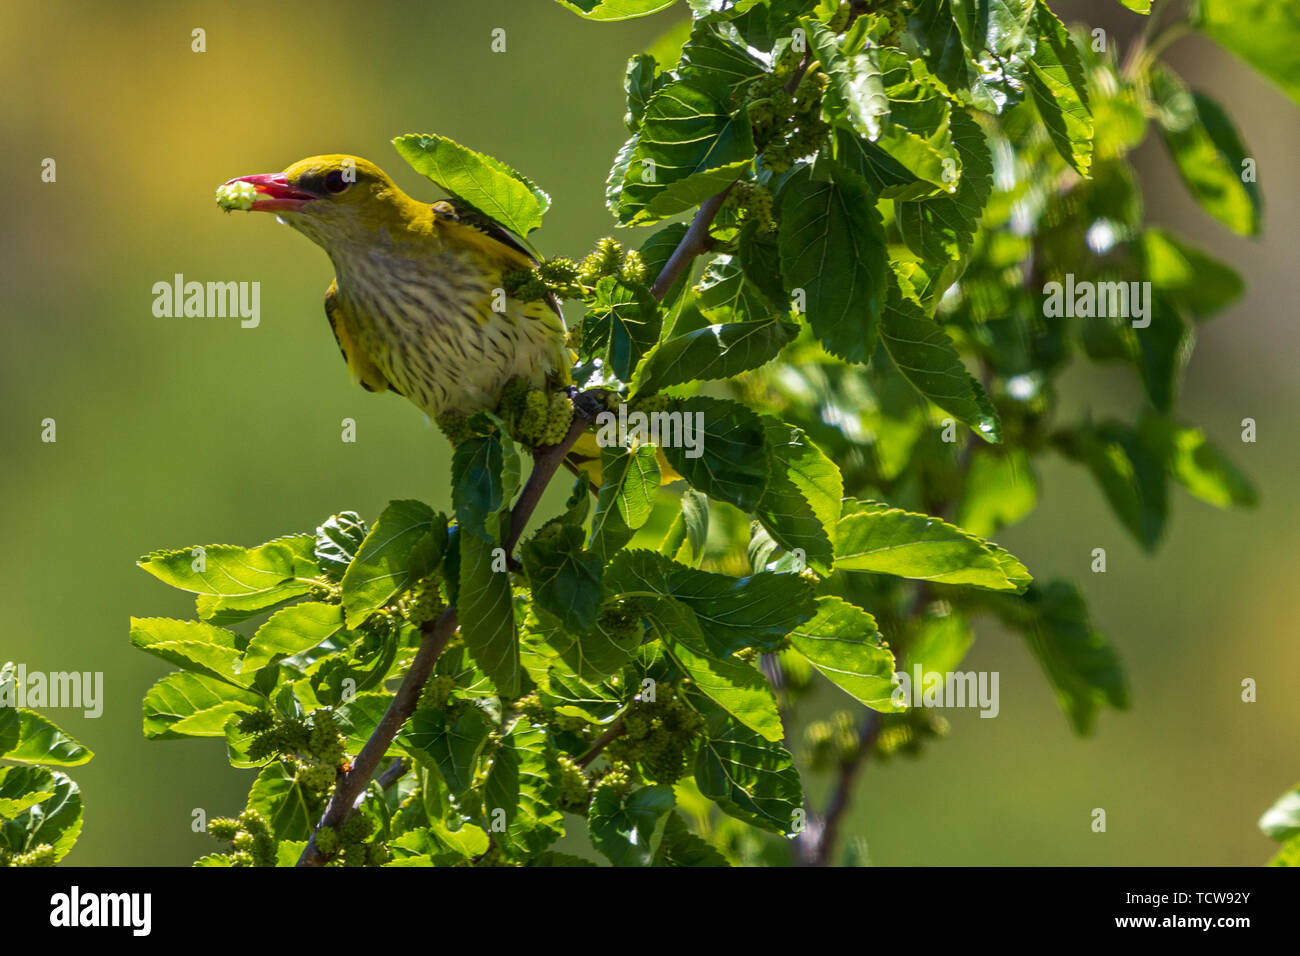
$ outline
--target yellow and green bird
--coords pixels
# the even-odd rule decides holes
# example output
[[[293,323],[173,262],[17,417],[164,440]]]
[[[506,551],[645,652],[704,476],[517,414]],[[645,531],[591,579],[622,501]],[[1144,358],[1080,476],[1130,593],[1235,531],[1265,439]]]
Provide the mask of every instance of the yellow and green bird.
[[[222,189],[246,199],[238,207],[276,213],[281,220],[326,250],[337,276],[325,295],[325,312],[353,378],[371,391],[395,390],[437,420],[496,409],[508,382],[517,377],[535,389],[554,389],[569,383],[569,360],[563,320],[555,301],[522,302],[504,296],[503,273],[531,267],[535,260],[507,230],[448,201],[426,204],[406,195],[380,168],[365,159],[339,154],[303,158],[280,173],[252,175],[230,180]]]

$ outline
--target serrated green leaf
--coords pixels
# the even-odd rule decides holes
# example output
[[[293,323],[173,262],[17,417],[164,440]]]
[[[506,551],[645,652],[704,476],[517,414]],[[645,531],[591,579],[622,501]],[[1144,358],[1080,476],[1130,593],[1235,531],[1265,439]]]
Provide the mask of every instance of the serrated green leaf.
[[[1051,140],[1057,151],[1081,176],[1088,177],[1092,159],[1093,121],[1088,102],[1087,80],[1079,55],[1066,28],[1050,9],[1040,0],[1035,7],[1034,26],[1039,35],[1037,46],[1028,63],[1027,84]]]
[[[710,704],[704,708],[708,728],[698,750],[694,767],[696,784],[703,795],[712,800],[727,814],[765,830],[787,834],[794,832],[797,813],[802,806],[803,795],[798,772],[788,751],[778,744],[768,742],[751,730],[732,719],[724,712]]]
[[[47,794],[38,803],[28,806],[7,819],[0,820],[0,847],[14,854],[24,853],[45,844],[53,847],[56,861],[61,860],[71,849],[81,832],[83,808],[80,792],[76,783],[64,773],[36,767],[1,767],[0,772],[0,800],[16,800],[22,794]]]
[[[680,79],[659,89],[648,102],[638,138],[626,161],[626,170],[616,200],[616,212],[622,225],[650,223],[689,210],[735,181],[755,154],[750,122],[745,109],[732,116],[724,88],[719,89]]]
[[[629,381],[645,353],[657,342],[662,326],[662,313],[646,286],[626,282],[616,277],[604,277],[597,282],[594,298],[583,320],[583,355],[589,359],[600,358],[620,380]]]
[[[801,429],[789,425],[774,416],[762,416],[769,458],[769,479],[763,495],[755,509],[756,515],[777,543],[792,553],[802,549],[805,561],[826,571],[834,559],[830,531],[840,516],[843,481],[838,468],[808,437]]]
[[[518,720],[503,737],[488,767],[484,790],[484,809],[489,825],[503,812],[506,830],[493,832],[496,841],[509,851],[531,854],[540,853],[562,836],[565,830],[563,816],[556,806],[559,795],[559,767],[556,753],[543,727]]]
[[[682,424],[680,440],[663,441],[663,452],[669,463],[693,487],[711,498],[733,504],[745,511],[752,511],[757,505],[767,484],[768,470],[765,448],[765,432],[759,417],[739,403],[696,395],[678,404]]]
[[[346,511],[332,516],[316,528],[314,554],[323,573],[333,581],[339,581],[357,553],[369,531],[368,525],[356,512]]]
[[[1066,453],[1087,466],[1118,518],[1148,552],[1153,551],[1163,534],[1168,512],[1166,462],[1168,455],[1167,439],[1162,429],[1141,429],[1118,422],[1105,422],[1096,426],[1082,426],[1062,434],[1060,444]]]
[[[371,529],[342,579],[342,603],[348,627],[356,629],[376,611],[433,570],[442,556],[446,543],[446,519],[424,503],[413,500],[391,501]]]
[[[798,575],[765,572],[742,578],[698,570],[672,561],[656,552],[635,550],[620,552],[605,570],[605,585],[611,595],[626,593],[649,594],[671,599],[689,609],[696,617],[700,631],[710,653],[724,658],[747,646],[770,650],[798,624],[811,618],[814,612],[812,588]]]
[[[176,739],[187,736],[206,737],[225,737],[224,725],[229,717],[266,706],[266,699],[261,695],[212,677],[188,672],[175,672],[156,682],[146,695],[143,702],[143,732],[149,739]]]
[[[475,766],[492,729],[487,717],[478,707],[468,706],[457,717],[437,708],[420,708],[411,717],[399,737],[404,746],[412,753],[428,760],[437,768],[452,795],[461,795],[473,785]]]
[[[656,785],[639,788],[622,796],[613,786],[597,787],[590,807],[588,825],[593,846],[616,866],[649,866],[655,856],[667,817],[674,805],[672,787]]]
[[[245,650],[239,667],[240,673],[250,675],[263,666],[312,648],[326,640],[343,628],[343,610],[340,605],[317,602],[307,602],[276,612],[259,628]]]
[[[888,262],[883,226],[872,198],[861,180],[841,174],[830,181],[815,180],[806,168],[787,181],[780,193],[780,243],[781,270],[785,286],[797,300],[802,289],[806,316],[815,334],[827,351],[847,361],[865,364],[874,350],[878,323],[885,299]]]
[[[606,560],[631,539],[636,530],[643,526],[650,517],[660,484],[656,446],[643,444],[633,449],[606,443],[601,452],[601,471],[602,481],[591,526],[589,548],[600,560]]]
[[[875,710],[888,713],[906,709],[893,703],[895,659],[892,652],[881,644],[882,638],[872,615],[837,597],[829,596],[818,598],[816,615],[808,622],[795,628],[791,634],[791,646],[827,678],[856,700]]]
[[[604,563],[600,555],[583,549],[584,530],[577,526],[560,524],[544,526],[540,532],[525,543],[521,550],[522,561],[529,579],[532,596],[538,606],[558,619],[567,631],[578,633],[593,627],[600,613],[603,597],[601,578]]]
[[[1229,117],[1213,99],[1197,90],[1189,93],[1171,71],[1161,68],[1152,72],[1153,92],[1162,108],[1158,115],[1165,144],[1185,185],[1203,209],[1230,229],[1242,235],[1256,236],[1261,229],[1262,196],[1257,183],[1245,176],[1251,155]]]
[[[186,670],[204,674],[240,687],[249,688],[252,678],[251,672],[241,675],[239,668],[244,638],[230,631],[201,622],[159,618],[130,618],[130,642],[136,647]]]
[[[1257,492],[1249,480],[1199,429],[1182,427],[1171,428],[1172,455],[1170,461],[1171,475],[1193,495],[1219,508],[1240,507],[1254,507],[1258,502]]]
[[[881,326],[881,340],[903,376],[925,397],[970,427],[975,434],[989,442],[1001,441],[1000,420],[993,404],[978,381],[970,374],[945,330],[915,302],[901,294],[895,281],[890,283],[889,297]]]
[[[752,665],[732,658],[722,659],[711,656],[702,648],[694,649],[683,640],[667,640],[669,653],[698,689],[738,721],[770,741],[781,741],[784,737],[784,730],[773,692],[765,677]]]
[[[888,120],[890,105],[885,93],[879,58],[879,49],[871,44],[866,32],[870,25],[870,17],[860,17],[843,37],[838,37],[821,22],[805,17],[801,21],[813,50],[831,81],[825,93],[824,108],[828,115],[844,122],[854,131],[870,140],[875,140]]]
[[[616,21],[632,19],[647,16],[671,7],[676,0],[556,0],[561,5],[584,19],[596,21]]]
[[[90,750],[47,718],[33,710],[8,705],[0,706],[0,758],[24,764],[37,764],[49,766],[76,766],[89,762],[94,755]]]
[[[311,835],[317,819],[324,808],[320,798],[297,782],[295,775],[289,773],[281,761],[276,760],[266,765],[260,772],[250,788],[247,803],[247,809],[260,812],[266,819],[276,840],[306,841]]]
[[[951,116],[952,141],[961,162],[961,177],[954,192],[930,198],[922,202],[899,202],[896,210],[900,231],[909,249],[929,262],[960,260],[968,251],[975,235],[992,187],[992,157],[980,126],[964,112],[955,109]]]
[[[1143,265],[1142,274],[1156,292],[1179,308],[1201,318],[1206,318],[1223,309],[1239,298],[1244,288],[1243,280],[1233,269],[1160,229],[1152,227],[1143,231],[1140,246]]]
[[[1274,82],[1296,103],[1300,104],[1300,13],[1295,4],[1273,0],[1200,0],[1193,8],[1193,25]]]
[[[936,517],[904,511],[878,502],[846,502],[843,515],[836,527],[836,569],[867,571],[954,585],[962,585],[998,591],[1019,591],[1028,579],[1028,573],[1020,563],[995,545]]]
[[[1090,734],[1098,709],[1106,704],[1124,710],[1128,704],[1127,690],[1119,658],[1102,635],[1093,628],[1082,596],[1074,584],[1055,579],[1044,586],[1034,585],[1021,597],[991,596],[986,599],[1003,620],[1021,632],[1046,675],[1075,732],[1081,735]]]
[[[731,866],[720,852],[705,840],[690,831],[682,818],[674,813],[668,815],[663,836],[652,865],[659,867],[726,867]]]
[[[526,236],[540,225],[544,214],[550,206],[550,197],[527,178],[500,161],[469,149],[445,137],[433,134],[409,134],[393,139],[393,145],[413,169],[452,196],[471,206],[506,229],[520,236]]]

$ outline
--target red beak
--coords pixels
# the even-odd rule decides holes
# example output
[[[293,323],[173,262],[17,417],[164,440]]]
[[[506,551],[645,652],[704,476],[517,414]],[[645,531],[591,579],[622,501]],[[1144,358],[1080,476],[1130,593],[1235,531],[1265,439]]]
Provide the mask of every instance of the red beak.
[[[289,187],[287,177],[282,173],[261,174],[238,177],[229,181],[226,186],[237,182],[248,182],[254,185],[260,198],[256,199],[250,208],[256,211],[297,211],[308,202],[319,198],[313,194]]]

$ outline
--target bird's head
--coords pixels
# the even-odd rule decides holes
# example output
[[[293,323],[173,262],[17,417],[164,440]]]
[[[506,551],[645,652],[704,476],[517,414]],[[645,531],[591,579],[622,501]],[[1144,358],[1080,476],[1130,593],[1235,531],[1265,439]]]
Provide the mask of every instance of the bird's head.
[[[227,182],[218,192],[219,202],[228,207],[274,212],[285,222],[327,249],[341,242],[366,241],[383,231],[409,231],[422,206],[403,193],[378,166],[362,158],[339,154],[309,157],[293,164],[282,172],[238,177]],[[233,197],[245,196],[246,201],[223,200],[223,195]]]

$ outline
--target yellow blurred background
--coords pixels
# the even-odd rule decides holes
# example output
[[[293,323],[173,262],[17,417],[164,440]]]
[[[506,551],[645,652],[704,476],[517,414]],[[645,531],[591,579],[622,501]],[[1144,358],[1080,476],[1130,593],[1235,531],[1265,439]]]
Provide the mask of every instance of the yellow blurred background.
[[[0,656],[42,671],[103,671],[107,698],[102,718],[47,711],[97,753],[93,763],[70,771],[84,789],[86,828],[69,864],[186,864],[215,845],[190,829],[193,809],[228,815],[240,807],[252,774],[228,769],[221,741],[147,742],[140,733],[140,698],[168,667],[128,646],[129,616],[192,616],[192,602],[136,569],[136,557],[155,548],[225,541],[247,545],[313,526],[332,512],[352,508],[373,519],[388,498],[415,497],[446,507],[447,444],[409,403],[352,388],[320,306],[331,272],[324,254],[268,217],[220,214],[212,189],[234,175],[275,171],[308,154],[349,151],[379,161],[413,196],[436,196],[392,151],[388,140],[404,132],[439,132],[514,165],[551,192],[555,204],[535,242],[545,253],[579,253],[613,228],[601,198],[607,168],[623,137],[622,65],[669,26],[677,13],[625,24],[587,24],[547,0],[446,0],[371,4],[3,2],[0,6],[0,115],[5,208],[0,280],[5,346],[0,352],[0,595]],[[1300,570],[1300,500],[1293,494],[1300,418],[1295,311],[1296,190],[1287,188],[1300,138],[1294,107],[1278,92],[1209,42],[1193,37],[1172,48],[1171,63],[1226,105],[1258,161],[1267,228],[1259,242],[1232,237],[1192,205],[1156,140],[1138,151],[1149,216],[1211,250],[1247,277],[1245,300],[1202,330],[1185,385],[1184,409],[1257,480],[1263,503],[1254,513],[1222,513],[1178,495],[1170,534],[1153,559],[1133,548],[1088,478],[1073,466],[1047,460],[1041,509],[1000,539],[1038,575],[1077,579],[1127,666],[1134,704],[1127,714],[1104,713],[1093,739],[1075,740],[1022,643],[993,629],[982,629],[968,666],[1002,672],[1001,719],[957,713],[951,736],[920,759],[867,767],[850,825],[876,864],[1257,864],[1272,855],[1254,820],[1300,773],[1300,650],[1292,605]],[[179,272],[188,280],[261,282],[261,326],[242,330],[237,319],[155,318],[151,287]],[[1130,374],[1082,364],[1069,375],[1069,409],[1132,414],[1141,397]],[[1111,0],[1059,4],[1060,13],[1114,29],[1122,44],[1140,21]],[[1108,549],[1108,574],[1088,573],[1092,548]],[[1259,443],[1240,444],[1241,418],[1259,421]],[[1242,678],[1258,680],[1259,702],[1240,702]],[[1090,832],[1092,808],[1107,809],[1108,833]],[[341,419],[356,419],[357,443],[340,442]],[[58,442],[41,442],[41,421],[56,419]],[[57,182],[41,182],[43,159],[57,161]],[[206,53],[191,52],[193,28],[206,30]],[[506,29],[506,52],[491,52],[493,29]]]

